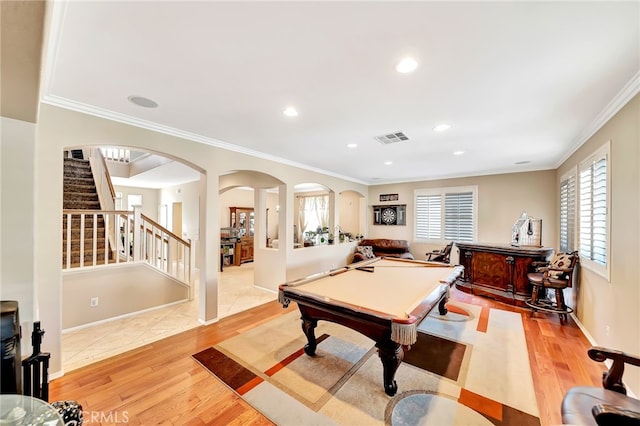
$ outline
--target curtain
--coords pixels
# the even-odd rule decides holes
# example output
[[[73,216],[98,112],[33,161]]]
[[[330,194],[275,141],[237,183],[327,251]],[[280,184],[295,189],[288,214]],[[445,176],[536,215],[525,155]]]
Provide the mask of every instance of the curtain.
[[[304,233],[306,230],[307,225],[306,204],[306,198],[300,196],[299,201],[299,241],[304,241]]]
[[[306,231],[317,231],[318,227],[324,228],[329,226],[329,199],[328,195],[324,195],[318,196],[299,197],[299,218],[300,230],[302,237]]]

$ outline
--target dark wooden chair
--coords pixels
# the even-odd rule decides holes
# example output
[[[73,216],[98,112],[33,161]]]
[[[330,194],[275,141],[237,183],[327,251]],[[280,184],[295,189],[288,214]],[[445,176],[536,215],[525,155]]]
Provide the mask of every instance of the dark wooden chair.
[[[562,418],[563,424],[582,425],[616,426],[635,425],[640,425],[640,400],[627,396],[625,387],[622,381],[625,364],[640,366],[640,357],[630,355],[620,351],[599,347],[593,347],[588,350],[589,357],[595,361],[602,362],[608,359],[613,361],[611,368],[603,374],[602,387],[572,387],[564,396],[561,407]]]
[[[450,263],[450,256],[451,252],[454,242],[452,241],[443,248],[439,250],[434,250],[431,252],[426,253],[427,258],[425,259],[428,261],[432,261],[446,263]]]
[[[572,308],[567,306],[565,302],[563,290],[568,287],[572,287],[574,279],[577,275],[577,267],[579,260],[578,251],[568,253],[558,253],[548,262],[534,262],[535,271],[527,275],[528,280],[532,287],[532,297],[524,302],[532,309],[532,314],[538,310],[556,313],[560,315],[561,320],[567,320],[567,314],[573,312]],[[554,300],[548,292],[553,292]]]

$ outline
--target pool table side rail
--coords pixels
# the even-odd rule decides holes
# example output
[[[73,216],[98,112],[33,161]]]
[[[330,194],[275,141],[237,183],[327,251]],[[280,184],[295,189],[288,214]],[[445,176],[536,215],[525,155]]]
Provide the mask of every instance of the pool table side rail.
[[[420,323],[429,313],[429,311],[425,312],[425,306],[431,305],[432,308],[439,300],[439,299],[432,303],[433,293],[424,299],[408,314],[407,323],[410,319],[412,323],[416,322]],[[443,286],[443,291],[445,291],[448,300],[450,293],[450,289],[457,278],[463,274],[464,268],[461,266],[455,266],[448,275],[440,279],[440,282]],[[397,322],[402,323],[402,319],[397,319]]]
[[[286,287],[295,287],[306,284],[313,281],[329,276],[333,276],[339,274],[368,265],[368,264],[373,263],[381,259],[380,256],[372,259],[368,259],[342,267],[323,272],[317,273],[285,283],[280,285],[279,288]],[[282,303],[282,302],[279,298],[279,302]]]
[[[278,301],[286,308],[292,300],[317,312],[321,311],[329,315],[322,315],[319,319],[334,321],[333,317],[337,316],[351,319],[358,323],[362,321],[364,316],[369,324],[385,325],[391,329],[391,340],[403,345],[413,345],[417,339],[417,325],[428,315],[430,311],[442,301],[448,300],[450,287],[457,277],[462,274],[463,267],[459,266],[453,268],[450,274],[440,279],[441,285],[416,305],[405,319],[386,313],[356,305],[308,293],[294,287],[330,275],[331,271],[313,275],[307,278],[279,285]]]

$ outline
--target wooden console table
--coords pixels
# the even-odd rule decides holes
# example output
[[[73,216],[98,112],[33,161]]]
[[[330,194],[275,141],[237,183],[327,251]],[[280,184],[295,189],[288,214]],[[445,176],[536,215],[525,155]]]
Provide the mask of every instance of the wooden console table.
[[[459,261],[464,267],[464,275],[455,281],[456,287],[462,291],[476,295],[486,296],[503,302],[526,307],[525,300],[530,299],[532,290],[527,278],[527,274],[532,271],[532,262],[537,261],[545,261],[554,253],[554,248],[527,246],[516,247],[506,244],[456,243],[460,253]]]

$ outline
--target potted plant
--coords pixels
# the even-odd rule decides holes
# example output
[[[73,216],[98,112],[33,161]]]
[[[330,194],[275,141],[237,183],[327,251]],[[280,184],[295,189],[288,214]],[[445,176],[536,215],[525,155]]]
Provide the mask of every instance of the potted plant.
[[[305,232],[304,246],[306,247],[308,246],[312,246],[315,244],[315,240],[316,232],[312,231],[309,231]]]

